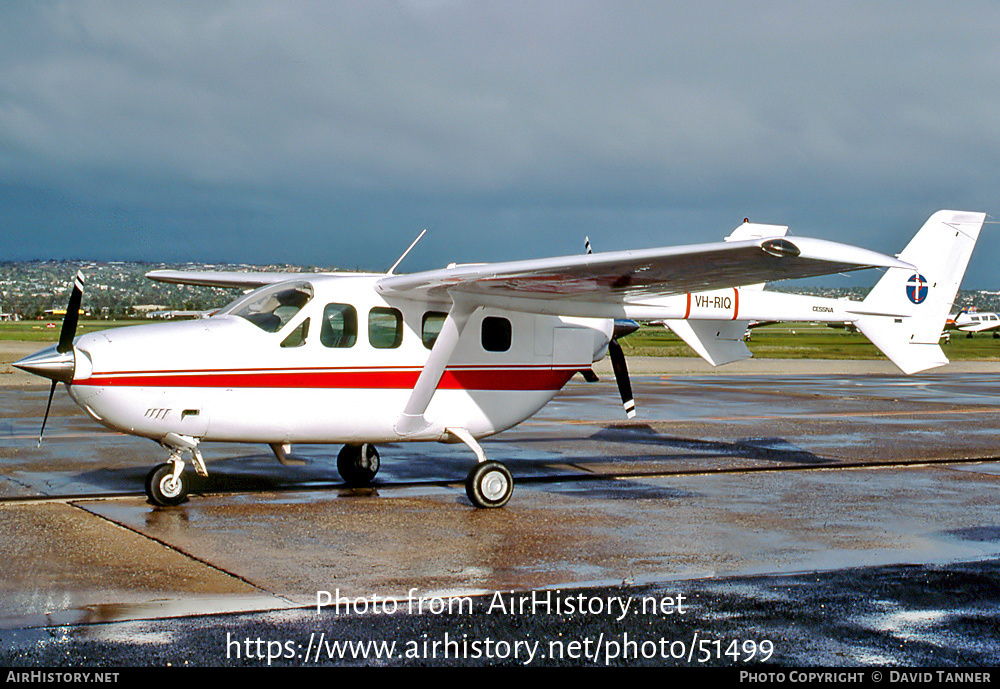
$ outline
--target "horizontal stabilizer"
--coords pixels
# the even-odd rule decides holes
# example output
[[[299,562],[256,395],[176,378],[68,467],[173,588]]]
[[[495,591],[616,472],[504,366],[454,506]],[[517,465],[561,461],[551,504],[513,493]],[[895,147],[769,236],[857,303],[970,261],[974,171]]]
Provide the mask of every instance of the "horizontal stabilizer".
[[[701,357],[714,366],[718,366],[740,360],[747,359],[752,356],[743,339],[749,321],[715,320],[698,320],[668,319],[663,322],[688,344]]]
[[[857,327],[871,342],[905,374],[909,375],[948,364],[949,360],[938,343],[915,343],[909,340],[912,330],[910,319],[891,319],[875,316],[864,316],[855,323]]]

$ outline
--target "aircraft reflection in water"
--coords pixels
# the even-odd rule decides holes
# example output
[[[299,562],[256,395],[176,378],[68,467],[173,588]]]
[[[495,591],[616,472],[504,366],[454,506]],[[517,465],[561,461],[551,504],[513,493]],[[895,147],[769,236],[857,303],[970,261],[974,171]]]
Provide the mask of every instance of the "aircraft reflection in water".
[[[592,364],[610,354],[626,413],[634,415],[631,388],[619,338],[634,330],[637,322],[663,321],[713,365],[750,357],[742,337],[750,321],[818,321],[852,323],[907,374],[948,363],[937,343],[985,217],[982,213],[938,211],[897,258],[825,240],[785,237],[785,227],[745,223],[721,243],[488,264],[462,265],[405,275],[387,274],[301,274],[153,271],[148,277],[167,282],[255,289],[206,319],[107,330],[75,337],[84,279],[77,276],[58,344],[14,364],[53,381],[50,396],[60,381],[88,415],[110,428],[155,440],[169,451],[170,459],[149,472],[145,491],[155,505],[176,505],[187,498],[186,455],[200,475],[208,475],[200,444],[212,441],[264,443],[286,464],[292,443],[341,443],[337,469],[348,485],[371,483],[380,467],[376,443],[426,441],[466,443],[478,460],[465,480],[469,500],[478,507],[502,507],[510,498],[514,483],[504,464],[487,459],[477,440],[513,426],[535,414],[579,371],[592,378]],[[764,292],[762,283],[878,267],[888,270],[863,302]]]

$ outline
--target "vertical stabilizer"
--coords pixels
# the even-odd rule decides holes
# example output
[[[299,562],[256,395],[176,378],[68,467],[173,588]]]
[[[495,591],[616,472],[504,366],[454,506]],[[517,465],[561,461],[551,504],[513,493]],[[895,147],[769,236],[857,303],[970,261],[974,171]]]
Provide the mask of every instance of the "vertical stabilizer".
[[[917,270],[889,269],[864,300],[864,309],[886,315],[861,315],[856,322],[857,327],[904,372],[909,374],[946,364],[948,360],[938,343],[985,218],[985,213],[941,210],[932,215],[899,256],[900,260],[913,264]]]

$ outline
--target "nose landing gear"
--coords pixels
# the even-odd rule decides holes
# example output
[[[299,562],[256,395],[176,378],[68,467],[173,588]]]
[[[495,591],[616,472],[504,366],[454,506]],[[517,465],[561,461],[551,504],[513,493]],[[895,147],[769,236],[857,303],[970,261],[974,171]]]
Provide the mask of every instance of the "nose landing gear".
[[[190,452],[196,472],[202,476],[207,476],[207,469],[198,447],[199,439],[170,432],[160,443],[170,451],[170,461],[156,466],[146,476],[144,488],[150,502],[159,506],[175,506],[184,502],[187,498],[189,490],[189,481],[184,473],[185,463],[183,457],[183,452]]]
[[[183,472],[183,463],[167,462],[156,466],[148,473],[145,483],[145,492],[152,503],[161,506],[176,506],[187,500],[188,490],[188,481],[186,476]],[[180,464],[181,471],[177,472],[177,464]]]

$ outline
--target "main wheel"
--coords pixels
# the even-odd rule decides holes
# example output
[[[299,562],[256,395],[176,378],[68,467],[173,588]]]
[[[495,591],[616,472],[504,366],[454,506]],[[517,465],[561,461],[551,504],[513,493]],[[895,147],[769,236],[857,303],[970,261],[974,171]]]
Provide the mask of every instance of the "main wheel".
[[[478,508],[496,508],[503,507],[510,499],[513,489],[513,479],[508,469],[501,462],[487,461],[477,464],[470,472],[466,480],[466,489],[469,500]]]
[[[368,485],[373,481],[380,467],[379,453],[373,444],[366,443],[361,445],[345,445],[339,453],[337,463],[338,472],[347,484],[353,486]]]
[[[147,496],[152,503],[161,506],[176,506],[187,500],[188,490],[187,477],[183,471],[175,482],[173,476],[173,465],[169,463],[164,463],[153,468],[146,477],[145,486]]]

